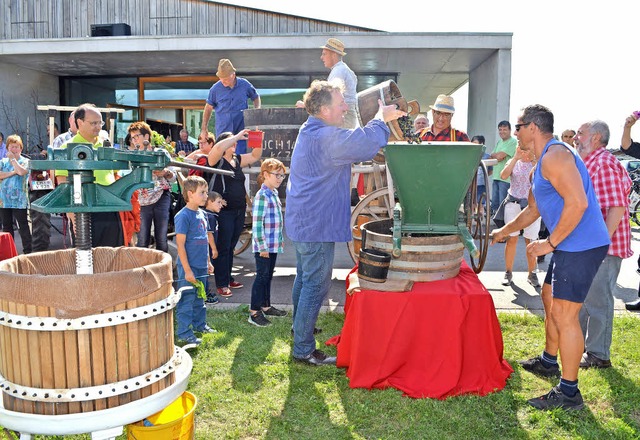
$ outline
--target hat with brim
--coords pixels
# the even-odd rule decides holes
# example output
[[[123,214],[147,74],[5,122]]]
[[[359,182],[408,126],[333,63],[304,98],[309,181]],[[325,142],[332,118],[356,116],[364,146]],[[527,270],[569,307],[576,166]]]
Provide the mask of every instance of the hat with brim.
[[[455,113],[454,103],[454,99],[449,95],[439,94],[434,104],[429,106],[433,110],[438,111],[444,113]]]
[[[325,44],[325,45],[320,47],[320,48],[329,50],[339,54],[339,55],[344,56],[346,55],[346,52],[344,52],[345,47],[343,43],[339,40],[335,38],[329,38]]]
[[[234,74],[236,70],[229,59],[221,59],[219,62],[218,69],[216,73],[216,77],[223,79],[227,78]]]

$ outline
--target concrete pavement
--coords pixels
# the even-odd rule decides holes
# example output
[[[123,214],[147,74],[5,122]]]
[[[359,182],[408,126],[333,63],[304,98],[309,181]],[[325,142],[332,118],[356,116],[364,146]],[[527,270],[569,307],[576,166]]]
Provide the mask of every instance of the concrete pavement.
[[[513,282],[511,286],[502,286],[501,282],[504,275],[504,243],[490,246],[485,266],[479,277],[492,296],[497,311],[526,311],[537,314],[542,314],[542,303],[538,292],[527,281],[524,239],[520,238],[513,273]],[[630,313],[625,310],[624,303],[638,299],[638,287],[640,276],[636,273],[637,263],[637,256],[640,251],[640,227],[632,230],[632,245],[635,255],[623,261],[621,272],[619,276],[615,296],[615,308],[617,313]],[[291,244],[285,243],[285,253],[279,256],[272,285],[272,305],[286,309],[291,309],[291,289],[295,275],[295,253]],[[232,308],[249,304],[252,284],[255,272],[255,265],[253,255],[249,249],[234,259],[234,274],[236,279],[244,284],[243,288],[233,290],[234,295],[230,298],[220,298],[219,308]],[[346,243],[336,244],[332,286],[325,305],[325,310],[342,311],[345,299],[345,278],[354,265],[347,251]],[[51,250],[62,249],[65,242],[69,245],[69,240],[62,237],[61,218],[53,215],[52,222],[56,229],[52,229],[52,241]],[[544,272],[538,274],[541,284],[547,271],[548,256],[538,267]],[[21,253],[20,235],[16,233],[16,246]],[[170,252],[175,257],[175,245],[170,241]]]

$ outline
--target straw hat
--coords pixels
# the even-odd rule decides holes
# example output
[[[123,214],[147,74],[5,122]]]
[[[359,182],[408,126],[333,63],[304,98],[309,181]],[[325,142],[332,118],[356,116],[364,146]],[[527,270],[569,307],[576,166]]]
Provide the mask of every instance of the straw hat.
[[[428,106],[433,110],[445,113],[455,113],[454,103],[454,99],[448,95],[440,94],[436,99],[434,105]]]
[[[346,56],[346,52],[344,52],[345,47],[343,43],[339,40],[335,38],[329,38],[325,44],[325,45],[320,47],[320,48],[325,49],[327,49],[337,53],[342,56]]]
[[[229,59],[221,59],[219,62],[218,69],[216,73],[217,77],[222,79],[226,78],[230,76],[236,72],[236,70]]]

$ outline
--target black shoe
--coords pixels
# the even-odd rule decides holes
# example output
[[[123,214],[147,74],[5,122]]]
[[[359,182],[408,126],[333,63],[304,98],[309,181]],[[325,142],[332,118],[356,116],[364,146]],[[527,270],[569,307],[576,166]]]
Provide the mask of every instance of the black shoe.
[[[205,300],[205,304],[209,304],[214,305],[219,303],[219,298],[214,294],[208,294],[206,299]]]
[[[264,315],[268,316],[283,317],[287,315],[287,311],[281,310],[276,308],[272,306],[269,307],[269,308],[265,310],[263,309],[262,311]]]
[[[254,314],[250,314],[248,321],[249,323],[259,327],[265,327],[271,324],[271,322],[265,317],[263,313],[259,312],[258,312]]]
[[[544,366],[541,360],[540,356],[526,360],[518,362],[525,370],[542,377],[560,377],[560,369],[557,363],[548,368]]]
[[[579,365],[582,369],[595,368],[608,368],[612,366],[610,360],[601,359],[589,352],[584,352],[582,358]]]
[[[640,299],[630,303],[626,303],[625,306],[626,310],[631,311],[640,311]]]
[[[307,364],[316,366],[323,365],[336,365],[336,357],[328,357],[325,353],[321,351],[316,349],[311,353],[304,358],[300,358],[294,357],[295,361]]]
[[[540,263],[544,263],[545,259],[545,255],[541,255],[537,257],[537,262]]]
[[[585,406],[579,389],[574,397],[569,397],[562,392],[559,385],[552,388],[550,392],[540,397],[528,400],[528,403],[535,408],[543,410],[559,408],[567,410],[580,410]]]
[[[322,329],[320,328],[314,327],[313,334],[316,335],[321,333],[322,331]],[[294,330],[295,329],[291,328],[291,334],[294,335]]]

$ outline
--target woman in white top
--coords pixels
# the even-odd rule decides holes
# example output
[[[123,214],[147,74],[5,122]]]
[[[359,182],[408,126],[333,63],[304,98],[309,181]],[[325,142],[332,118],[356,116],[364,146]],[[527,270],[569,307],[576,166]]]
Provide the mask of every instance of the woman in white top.
[[[508,161],[500,175],[502,179],[510,178],[510,186],[507,197],[504,202],[504,220],[506,224],[514,219],[527,205],[527,201],[531,185],[531,172],[536,163],[532,151],[523,151],[518,145],[514,157]],[[507,240],[504,254],[506,270],[502,284],[506,286],[512,283],[512,271],[515,258],[519,232],[513,232]],[[535,288],[541,287],[534,271],[536,265],[536,258],[527,254],[528,282]],[[540,217],[535,222],[526,228],[523,235],[527,246],[532,240],[537,240],[540,227]]]

